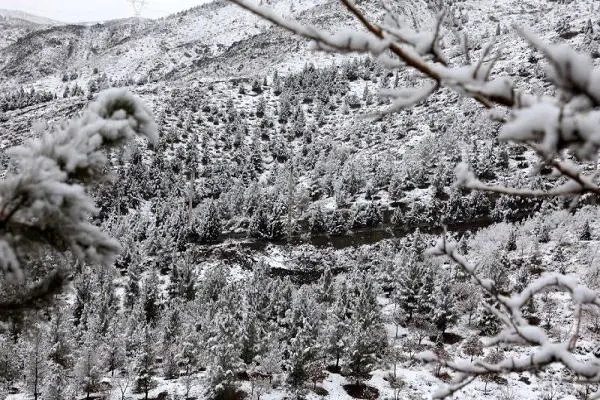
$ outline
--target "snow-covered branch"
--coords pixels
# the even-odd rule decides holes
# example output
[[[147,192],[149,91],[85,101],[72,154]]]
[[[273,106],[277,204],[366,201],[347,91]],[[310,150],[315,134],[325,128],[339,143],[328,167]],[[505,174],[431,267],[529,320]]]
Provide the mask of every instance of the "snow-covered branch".
[[[120,251],[120,244],[89,221],[97,212],[94,201],[86,192],[86,186],[100,179],[105,173],[106,157],[103,150],[122,144],[139,134],[154,143],[157,139],[158,132],[150,111],[139,99],[123,89],[111,89],[100,94],[98,100],[89,106],[82,116],[70,122],[67,126],[52,132],[46,132],[38,139],[34,139],[9,151],[17,166],[16,172],[8,175],[0,183],[0,268],[10,282],[22,283],[25,278],[24,265],[28,249],[48,245],[62,252],[70,251],[80,260],[94,264],[110,265]],[[49,281],[43,281],[36,285],[32,292],[22,298],[24,307],[35,302],[35,297],[44,297],[50,289],[58,287],[54,274]],[[10,302],[12,308],[17,308],[17,302]],[[60,274],[64,279],[68,274]]]
[[[447,242],[444,236],[428,253],[434,256],[446,256],[456,263],[462,270],[470,276],[475,284],[487,292],[500,305],[499,309],[489,307],[504,325],[504,329],[484,343],[489,347],[501,344],[508,345],[527,346],[530,350],[528,355],[520,357],[512,357],[493,363],[482,360],[441,360],[434,352],[424,352],[418,356],[422,361],[440,363],[458,374],[452,383],[436,393],[435,398],[444,398],[450,396],[475,377],[492,374],[529,371],[537,371],[555,363],[561,364],[578,377],[595,382],[600,381],[600,361],[580,360],[572,352],[576,345],[580,332],[582,305],[589,305],[600,307],[600,298],[596,292],[583,285],[579,284],[576,278],[557,274],[547,274],[533,281],[520,292],[509,296],[499,293],[493,281],[482,279],[464,257],[458,253],[455,245]],[[574,306],[572,333],[563,341],[552,341],[541,327],[531,325],[521,314],[521,309],[536,295],[547,291],[560,291],[568,293]]]

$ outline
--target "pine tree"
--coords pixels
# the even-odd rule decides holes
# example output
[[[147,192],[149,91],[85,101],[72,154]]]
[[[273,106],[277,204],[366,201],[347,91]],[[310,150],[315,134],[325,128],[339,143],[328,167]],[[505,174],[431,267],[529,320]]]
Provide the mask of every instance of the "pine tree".
[[[49,374],[49,367],[47,359],[48,349],[48,345],[44,338],[45,332],[41,326],[37,325],[30,334],[31,335],[26,347],[28,350],[25,356],[25,368],[26,384],[29,392],[32,393],[34,400],[41,399],[43,384],[44,381]]]
[[[199,243],[212,243],[216,241],[221,233],[222,227],[222,223],[219,210],[216,201],[212,200],[209,200],[202,204],[194,213],[194,217],[191,223],[192,225],[192,231],[195,238]]]
[[[351,312],[349,306],[348,299],[343,295],[339,295],[331,308],[327,312],[327,317],[322,335],[323,339],[323,347],[326,353],[335,360],[335,368],[338,369],[340,365],[340,361],[344,355],[346,355],[348,351],[351,332],[350,329],[350,318]]]
[[[230,300],[234,301],[233,297],[226,302],[221,301],[217,304],[216,313],[212,318],[210,327],[206,334],[206,347],[209,358],[209,384],[207,390],[207,397],[211,399],[224,399],[233,398],[238,389],[235,376],[240,363],[239,326],[237,313],[233,307],[238,306],[233,304]]]
[[[22,370],[21,365],[23,362],[22,354],[16,344],[8,338],[4,336],[0,336],[0,394],[7,392],[10,387],[22,377]]]
[[[155,345],[156,345],[151,328],[148,324],[144,324],[143,328],[143,341],[136,360],[136,393],[144,393],[144,399],[148,400],[149,391],[153,388],[155,384],[154,380],[155,372]]]
[[[514,251],[517,249],[516,238],[516,234],[514,230],[511,230],[506,244],[505,247],[508,252]]]
[[[385,331],[381,314],[381,310],[377,302],[376,292],[373,281],[366,275],[361,276],[364,286],[360,287],[360,292],[352,310],[352,315],[350,333],[351,331],[348,353],[348,361],[346,366],[349,376],[353,377],[357,382],[368,378],[370,372],[374,367],[376,362],[382,356],[387,346],[387,336]]]
[[[333,304],[336,298],[335,292],[335,283],[332,268],[326,267],[324,270],[319,282],[317,290],[317,302],[322,303]]]
[[[491,336],[497,334],[500,328],[500,324],[496,316],[486,308],[483,308],[479,317],[477,324],[479,327],[482,334],[486,336]],[[496,303],[490,295],[486,293],[483,298],[484,304],[490,307],[497,307]]]
[[[72,392],[71,383],[71,371],[64,367],[51,361],[49,361],[47,365],[47,370],[48,372],[43,381],[42,391],[44,400],[69,400],[75,397],[75,393]]]
[[[252,364],[255,360],[255,358],[260,356],[262,352],[260,338],[262,338],[264,334],[262,331],[257,315],[251,312],[246,312],[242,324],[240,358],[247,365]]]
[[[255,113],[258,118],[262,118],[265,117],[266,103],[264,97],[265,96],[260,96],[257,104],[256,111]]]
[[[437,282],[434,293],[433,300],[432,321],[441,335],[442,335],[446,332],[447,328],[455,324],[458,319],[458,311],[456,303],[456,297],[452,285],[452,280],[448,274],[441,274],[436,280]]]
[[[579,239],[584,241],[588,241],[591,240],[592,235],[591,228],[589,222],[590,221],[586,219],[579,233]]]
[[[317,339],[318,335],[317,332],[318,326],[314,325],[315,321],[305,318],[296,330],[297,334],[289,340],[286,351],[288,355],[286,363],[288,370],[288,382],[294,387],[300,387],[308,378],[308,368],[310,363],[314,361],[319,351]]]
[[[142,286],[142,294],[140,299],[142,302],[146,320],[147,323],[151,324],[155,324],[158,319],[160,310],[159,297],[160,297],[159,288],[158,276],[153,269],[148,276],[144,280]]]
[[[394,291],[394,302],[399,305],[406,315],[407,323],[410,323],[415,315],[428,316],[431,311],[434,282],[434,277],[433,268],[425,264],[409,259],[406,265],[402,267],[395,282]]]
[[[320,207],[314,210],[311,215],[310,220],[310,227],[311,233],[316,234],[325,233],[327,229],[326,220],[325,216],[323,212]]]
[[[537,225],[536,230],[537,238],[539,243],[548,243],[550,240],[550,230],[548,226],[545,222],[542,222]]]
[[[78,361],[75,369],[78,382],[80,388],[86,395],[86,399],[90,399],[91,393],[97,391],[101,376],[101,361],[98,352],[99,344],[100,344],[94,332],[88,331],[85,336],[83,343],[79,348]]]

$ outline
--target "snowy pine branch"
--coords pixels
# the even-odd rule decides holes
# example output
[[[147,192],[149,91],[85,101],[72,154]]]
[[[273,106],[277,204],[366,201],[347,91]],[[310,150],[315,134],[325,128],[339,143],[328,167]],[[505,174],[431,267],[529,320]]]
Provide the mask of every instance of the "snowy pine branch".
[[[100,94],[98,100],[89,106],[82,116],[71,121],[68,125],[53,132],[46,132],[38,139],[34,139],[8,151],[17,165],[16,173],[8,174],[0,184],[0,268],[9,282],[23,284],[26,277],[25,268],[27,251],[43,246],[49,246],[61,252],[70,251],[76,257],[88,263],[107,265],[111,264],[120,251],[120,244],[89,221],[97,212],[94,201],[86,192],[86,185],[95,182],[103,176],[107,160],[103,151],[122,144],[138,135],[144,136],[152,142],[157,140],[158,133],[150,111],[139,99],[123,89],[111,89]],[[33,287],[18,300],[6,302],[7,308],[16,309],[20,305],[26,308],[58,287],[57,277],[66,278],[68,274],[53,274]]]

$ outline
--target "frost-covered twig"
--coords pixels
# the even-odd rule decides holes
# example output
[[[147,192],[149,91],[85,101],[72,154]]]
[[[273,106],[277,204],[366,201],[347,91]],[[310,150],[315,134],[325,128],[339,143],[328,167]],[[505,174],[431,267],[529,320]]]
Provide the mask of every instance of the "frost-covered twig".
[[[454,393],[475,377],[491,374],[540,370],[554,363],[560,363],[577,376],[596,382],[600,380],[600,361],[583,361],[571,354],[580,335],[581,311],[583,305],[592,305],[600,308],[600,298],[597,293],[585,286],[578,283],[575,278],[557,274],[548,274],[535,280],[519,293],[510,296],[506,296],[498,292],[493,281],[480,278],[465,258],[458,253],[454,244],[448,243],[444,237],[438,241],[435,247],[429,250],[429,254],[439,256],[447,256],[472,278],[475,284],[489,293],[499,305],[500,309],[490,308],[504,325],[504,329],[485,343],[488,347],[501,344],[525,345],[532,349],[528,355],[520,357],[510,357],[499,362],[491,363],[480,360],[471,361],[467,360],[442,360],[432,352],[424,352],[418,356],[424,361],[440,363],[459,374],[453,383],[436,393],[435,398],[444,398]],[[563,341],[553,342],[541,327],[531,325],[521,315],[521,310],[535,295],[549,290],[556,290],[569,293],[575,308],[573,332]]]

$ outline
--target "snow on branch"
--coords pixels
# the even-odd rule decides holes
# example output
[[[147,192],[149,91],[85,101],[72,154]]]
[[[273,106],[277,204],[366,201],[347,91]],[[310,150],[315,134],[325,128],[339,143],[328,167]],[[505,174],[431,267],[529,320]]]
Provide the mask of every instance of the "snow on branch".
[[[137,135],[144,136],[153,143],[158,139],[158,131],[150,111],[139,99],[123,89],[110,89],[100,94],[98,100],[89,106],[80,118],[72,120],[68,125],[53,132],[46,132],[38,139],[34,139],[8,151],[17,166],[17,172],[7,175],[0,185],[0,269],[9,281],[22,283],[25,276],[22,265],[28,248],[49,245],[62,252],[70,251],[78,258],[89,263],[107,265],[113,262],[120,250],[120,244],[90,222],[91,217],[97,213],[94,201],[85,191],[85,186],[103,177],[107,160],[103,151],[123,143]],[[49,288],[49,282],[41,282],[38,287]],[[30,294],[27,301],[32,302],[35,296]]]
[[[480,278],[474,267],[461,255],[457,252],[456,245],[448,243],[444,235],[428,253],[434,256],[446,256],[456,263],[460,268],[470,276],[474,283],[488,293],[499,304],[500,309],[489,307],[504,325],[504,329],[484,343],[488,347],[500,344],[508,345],[527,346],[530,352],[526,356],[512,357],[496,362],[487,362],[483,360],[441,360],[433,351],[422,352],[418,357],[423,361],[439,363],[458,373],[453,382],[436,392],[434,398],[446,398],[462,388],[476,377],[492,374],[529,371],[537,371],[555,363],[561,364],[577,376],[588,381],[600,382],[600,361],[579,360],[572,352],[580,335],[581,313],[583,304],[600,307],[600,298],[598,293],[579,283],[575,277],[553,274],[547,274],[533,281],[520,292],[509,296],[501,294],[497,289],[494,282]],[[560,291],[568,293],[574,306],[573,321],[571,332],[564,341],[552,341],[541,327],[531,325],[521,314],[521,309],[536,295],[548,291]]]

